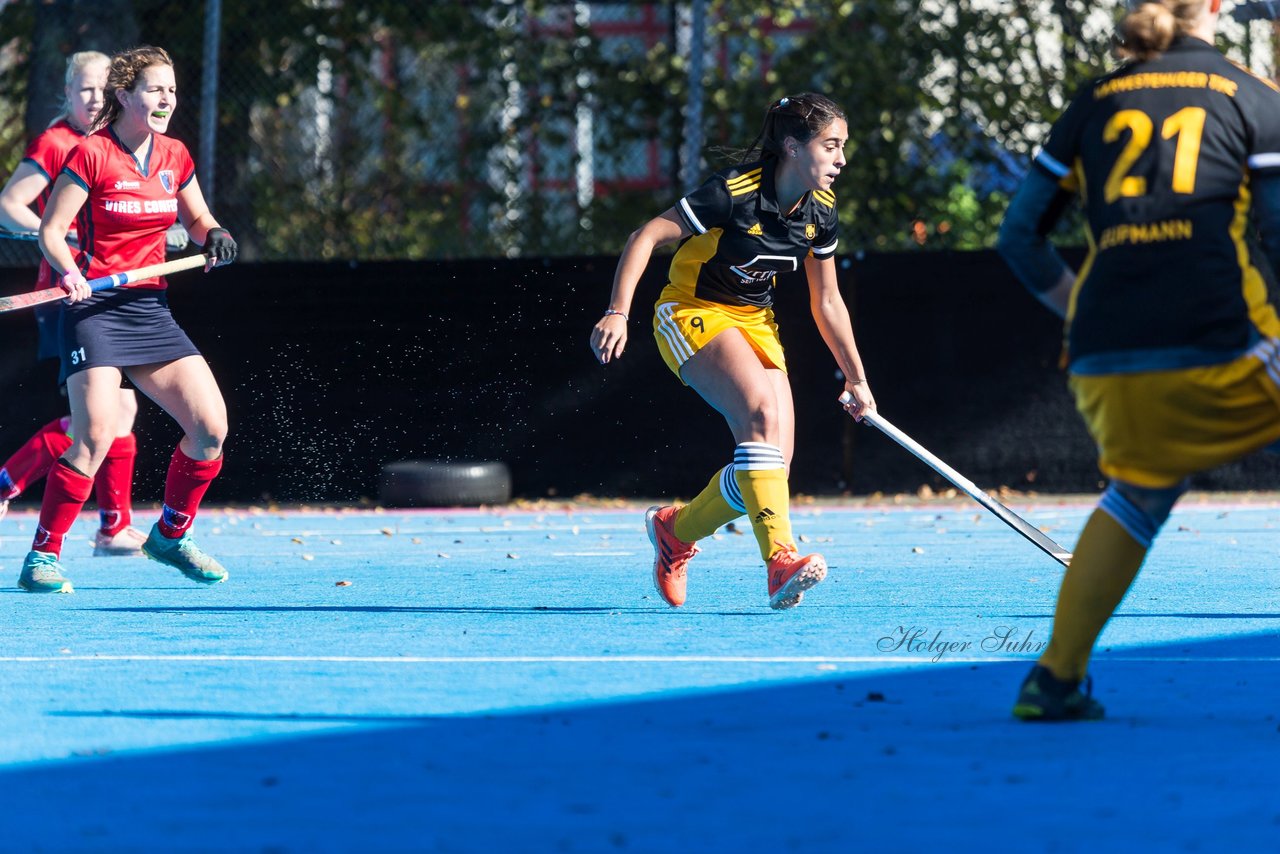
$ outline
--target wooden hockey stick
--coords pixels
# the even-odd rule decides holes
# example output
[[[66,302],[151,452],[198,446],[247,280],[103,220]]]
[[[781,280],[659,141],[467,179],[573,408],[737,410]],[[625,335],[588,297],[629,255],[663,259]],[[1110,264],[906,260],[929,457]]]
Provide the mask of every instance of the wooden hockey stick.
[[[165,275],[206,265],[209,260],[206,255],[197,254],[138,269],[92,279],[87,282],[91,290],[96,292],[124,285],[143,279]],[[53,287],[7,297],[0,298],[0,313],[4,313],[56,301],[67,297],[67,293],[62,287]]]

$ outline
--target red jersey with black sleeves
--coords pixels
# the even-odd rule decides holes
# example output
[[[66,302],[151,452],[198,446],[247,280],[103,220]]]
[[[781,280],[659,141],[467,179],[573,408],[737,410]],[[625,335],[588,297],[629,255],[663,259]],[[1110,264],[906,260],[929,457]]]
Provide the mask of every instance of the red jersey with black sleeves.
[[[62,172],[88,192],[88,200],[75,219],[81,248],[75,257],[79,268],[87,280],[165,262],[165,231],[177,220],[177,192],[195,177],[194,163],[184,143],[159,134],[152,134],[150,152],[139,162],[109,128],[83,141],[63,168]],[[164,289],[167,285],[162,276],[129,285],[135,288]]]
[[[37,214],[42,216],[51,193],[53,184],[71,154],[79,144],[87,138],[64,119],[60,119],[32,140],[24,154],[23,161],[30,163],[44,175],[49,183],[35,200]],[[35,288],[37,290],[54,286],[52,269],[42,256]]]
[[[87,138],[72,126],[64,119],[60,119],[36,137],[27,148],[22,159],[36,167],[48,179],[48,185],[35,201],[37,214],[42,215],[52,190],[52,186],[72,151]]]

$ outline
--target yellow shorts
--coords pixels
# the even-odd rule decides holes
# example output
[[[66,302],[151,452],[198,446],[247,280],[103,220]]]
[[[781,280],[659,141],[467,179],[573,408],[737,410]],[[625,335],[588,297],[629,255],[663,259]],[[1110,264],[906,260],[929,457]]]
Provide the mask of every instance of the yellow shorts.
[[[730,328],[738,329],[766,367],[786,370],[785,358],[772,308],[740,307],[694,299],[675,301],[663,299],[655,306],[654,335],[664,362],[679,378],[682,365],[718,334]]]
[[[1280,440],[1280,343],[1269,339],[1249,354],[1222,365],[1165,371],[1092,376],[1072,376],[1070,382],[1078,408],[1099,450],[1099,467],[1107,477],[1154,489],[1177,485],[1188,476],[1240,458]]]

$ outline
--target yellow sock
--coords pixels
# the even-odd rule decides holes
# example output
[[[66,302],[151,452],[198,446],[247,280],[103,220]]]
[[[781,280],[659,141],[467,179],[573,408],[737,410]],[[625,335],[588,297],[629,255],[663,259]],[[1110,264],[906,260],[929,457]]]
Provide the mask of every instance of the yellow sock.
[[[1061,586],[1049,645],[1040,661],[1062,679],[1082,679],[1086,673],[1091,653],[1098,637],[1131,585],[1147,553],[1147,547],[1140,543],[1106,511],[1097,508],[1092,514],[1081,535]]]
[[[732,466],[727,466],[714,475],[704,490],[689,503],[680,509],[675,518],[673,529],[676,536],[684,542],[695,542],[712,534],[721,526],[741,516],[746,511],[734,507],[726,500],[724,492],[726,468],[732,473]]]
[[[781,465],[775,468],[751,469],[735,466],[735,480],[740,489],[763,558],[767,561],[772,554],[779,549],[779,545],[794,547],[789,517],[789,490],[786,468]]]

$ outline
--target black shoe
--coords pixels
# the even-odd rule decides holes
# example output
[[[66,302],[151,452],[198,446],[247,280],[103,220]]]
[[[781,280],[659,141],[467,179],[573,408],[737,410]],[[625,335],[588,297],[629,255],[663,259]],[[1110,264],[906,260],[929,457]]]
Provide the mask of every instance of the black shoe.
[[[1025,721],[1054,721],[1097,720],[1104,717],[1104,707],[1091,697],[1092,687],[1091,677],[1085,676],[1083,694],[1080,682],[1059,680],[1045,666],[1035,665],[1024,681],[1012,711],[1014,716]]]

